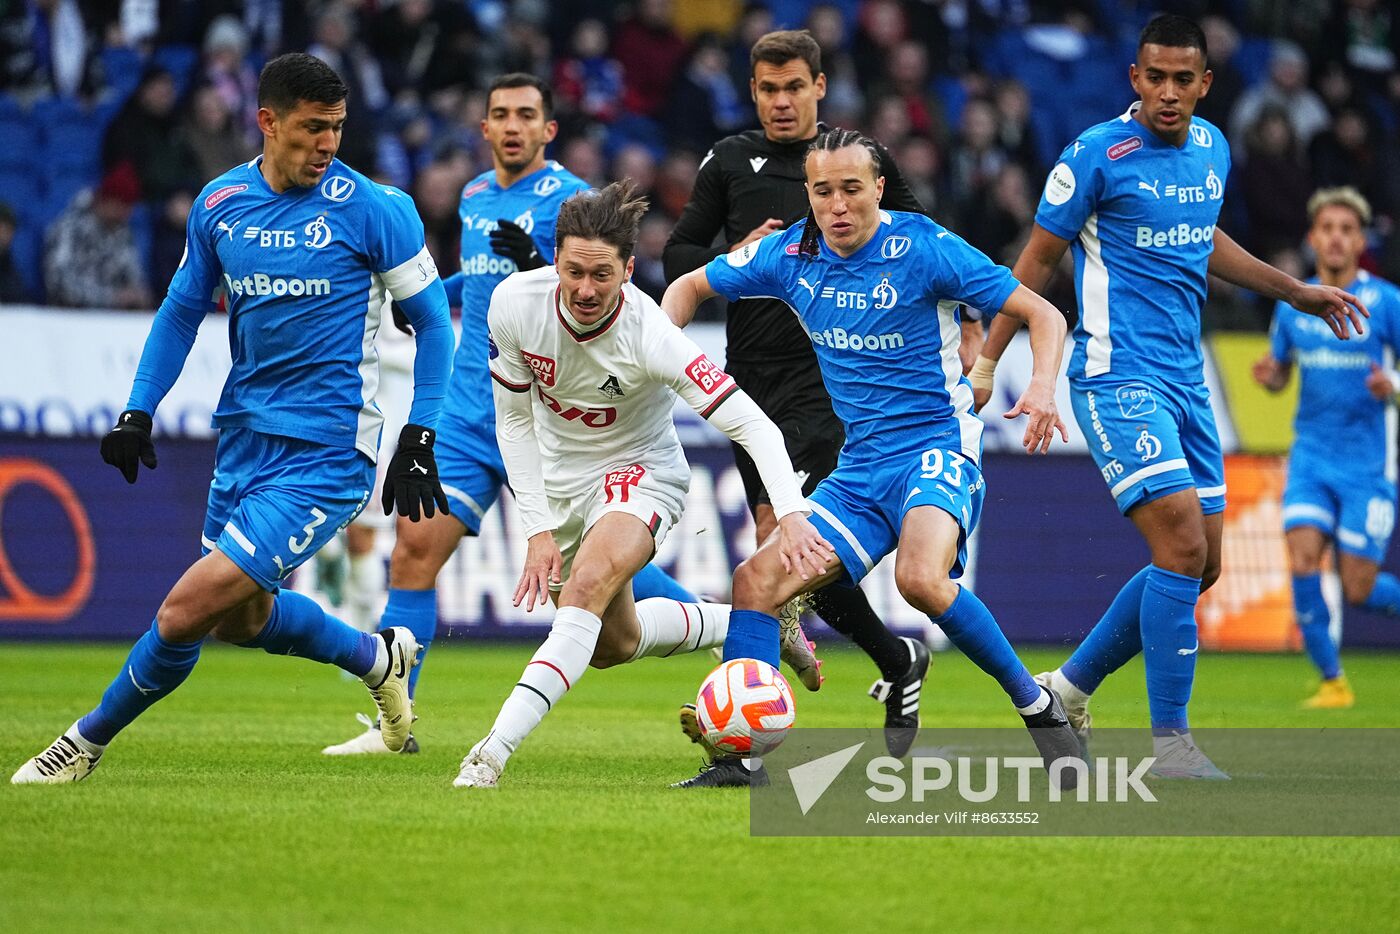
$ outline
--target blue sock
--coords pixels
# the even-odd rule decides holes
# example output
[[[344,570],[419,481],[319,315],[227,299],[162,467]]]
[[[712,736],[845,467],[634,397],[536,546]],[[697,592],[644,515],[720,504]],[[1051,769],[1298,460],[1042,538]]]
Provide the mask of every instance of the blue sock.
[[[294,655],[337,666],[362,678],[374,666],[380,641],[377,636],[361,632],[335,618],[328,616],[314,600],[293,591],[283,590],[276,595],[268,622],[256,638],[239,644],[244,647],[261,649],[271,654]]]
[[[183,682],[197,661],[202,642],[184,644],[167,642],[160,637],[154,621],[151,629],[136,642],[128,656],[121,672],[106,690],[99,705],[78,722],[78,730],[83,738],[94,744],[105,745],[149,707],[170,693]]]
[[[1361,606],[1366,610],[1394,617],[1400,617],[1400,580],[1394,575],[1387,572],[1381,572],[1377,574],[1374,586],[1370,594]]]
[[[780,660],[780,646],[779,625],[777,619],[762,612],[751,610],[731,609],[728,632],[723,649],[723,660],[728,661],[739,658],[752,658],[764,661],[776,668]]]
[[[409,694],[413,697],[422,668],[422,662],[435,635],[437,624],[437,597],[435,589],[421,591],[390,588],[388,592],[388,601],[380,623],[380,630],[396,626],[409,628],[421,648],[419,664],[411,670],[409,677]]]
[[[650,598],[662,597],[685,603],[695,603],[700,602],[698,597],[689,591],[657,565],[653,563],[649,563],[636,573],[632,580],[632,588],[634,599],[638,601]]]
[[[1122,587],[1103,616],[1061,668],[1061,673],[1076,687],[1087,694],[1092,694],[1106,677],[1142,651],[1140,616],[1143,592],[1151,565],[1141,570]]]
[[[961,587],[959,594],[944,615],[931,618],[932,622],[940,627],[951,642],[981,669],[996,679],[1017,708],[1027,707],[1041,698],[1041,690],[1017,656],[987,607],[968,589]]]
[[[1151,725],[1155,731],[1188,730],[1187,707],[1190,698],[1199,643],[1195,615],[1195,607],[1199,596],[1200,578],[1183,575],[1150,564],[1143,593],[1140,614],[1143,650]]]
[[[1296,618],[1303,637],[1306,652],[1325,679],[1336,678],[1341,672],[1338,650],[1330,634],[1330,611],[1322,593],[1320,574],[1293,576],[1292,587]]]

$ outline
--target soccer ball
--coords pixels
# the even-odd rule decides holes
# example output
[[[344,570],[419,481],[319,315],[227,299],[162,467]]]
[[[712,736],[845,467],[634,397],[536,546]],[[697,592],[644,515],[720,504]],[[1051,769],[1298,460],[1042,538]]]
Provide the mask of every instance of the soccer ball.
[[[722,663],[703,680],[696,701],[697,718],[707,740],[720,751],[746,758],[752,755],[761,755],[774,749],[780,744],[795,720],[795,706],[791,690],[782,673],[765,662],[748,657]]]

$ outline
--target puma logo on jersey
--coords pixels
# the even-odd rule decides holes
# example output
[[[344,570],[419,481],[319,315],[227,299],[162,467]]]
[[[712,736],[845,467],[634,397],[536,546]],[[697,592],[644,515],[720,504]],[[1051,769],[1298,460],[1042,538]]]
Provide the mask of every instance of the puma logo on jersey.
[[[815,288],[820,285],[820,280],[813,284],[809,284],[805,278],[806,277],[799,277],[798,284],[805,288],[809,293],[812,298],[816,297]]]
[[[231,225],[226,222],[218,221],[216,227],[218,233],[226,233],[232,242],[235,229],[241,222],[236,221]]]
[[[611,399],[623,397],[624,393],[616,376],[610,374],[604,382],[598,388],[599,391]]]
[[[1152,193],[1154,197],[1160,199],[1160,195],[1157,190],[1159,180],[1154,180],[1150,186],[1146,181],[1139,180],[1137,184],[1138,189],[1148,191]]]
[[[755,173],[759,172],[768,159],[764,157],[754,157],[749,160],[752,168]]]

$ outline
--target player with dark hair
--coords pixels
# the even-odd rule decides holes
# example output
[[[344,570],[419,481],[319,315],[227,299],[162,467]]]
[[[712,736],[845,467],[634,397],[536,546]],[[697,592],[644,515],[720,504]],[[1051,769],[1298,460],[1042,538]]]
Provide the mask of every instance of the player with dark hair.
[[[507,478],[495,437],[495,417],[487,365],[487,314],[493,290],[512,273],[542,268],[554,258],[556,216],[565,200],[589,186],[544,154],[557,132],[551,86],[532,74],[510,73],[497,77],[487,89],[487,112],[480,129],[491,149],[493,166],[465,184],[458,209],[462,222],[460,270],[443,281],[449,296],[461,295],[461,335],[439,427],[437,450],[439,470],[449,506],[440,516],[422,523],[399,522],[390,564],[388,600],[379,627],[405,626],[421,647],[420,662],[434,638],[438,621],[436,579],[464,536],[475,536]],[[668,596],[688,603],[698,599],[653,564],[638,573],[633,587],[637,597]],[[360,714],[365,732],[323,750],[328,756],[388,753],[377,722]],[[409,694],[415,696],[421,665],[409,675]],[[419,752],[417,737],[410,737],[402,752]]]
[[[853,586],[898,546],[895,580],[903,599],[930,618],[966,656],[997,681],[1029,728],[1048,769],[1061,759],[1078,759],[1079,746],[1057,698],[1034,682],[985,605],[957,581],[966,566],[966,540],[976,528],[986,490],[980,466],[983,424],[972,411],[972,393],[958,357],[958,305],[971,304],[1030,324],[1035,374],[1012,414],[1029,416],[1023,443],[1029,453],[1048,451],[1056,430],[1065,432],[1053,400],[1066,327],[1060,312],[960,238],[921,214],[882,210],[878,146],[854,130],[829,130],[812,142],[804,165],[812,218],[718,258],[670,285],[662,306],[676,324],[687,324],[699,303],[719,293],[731,300],[767,295],[788,303],[809,336],[847,438],[836,467],[808,497],[812,522],[836,553],[813,574],[789,566],[772,538],[736,570],[724,659],[748,658],[777,663],[777,609],[795,595],[837,583]],[[713,766],[682,785],[689,787],[714,786]],[[1075,785],[1078,774],[1059,773],[1060,787]],[[838,302],[835,294],[861,296],[865,303]],[[833,290],[807,288],[818,280]]]
[[[663,251],[667,279],[673,281],[719,256],[748,245],[805,217],[809,210],[802,163],[809,145],[826,127],[818,121],[818,104],[827,90],[819,46],[807,31],[768,32],[752,46],[750,88],[761,127],[717,141],[701,164],[692,195]],[[742,299],[728,307],[726,369],[779,426],[807,494],[835,468],[845,435],[822,380],[812,345],[791,309],[779,299],[759,297]],[[812,608],[833,628],[850,638],[870,657],[882,673],[870,693],[885,705],[886,737],[893,755],[905,753],[919,724],[919,695],[929,662],[928,651],[918,640],[896,637],[883,623],[859,588],[829,587],[810,596]],[[735,458],[755,521],[757,542],[761,545],[772,533],[775,519],[751,460],[736,447]],[[882,205],[891,210],[925,213],[885,148],[876,143],[879,172],[886,179]],[[960,310],[965,358],[969,366],[981,343],[983,327]],[[738,759],[722,759],[711,779],[748,783]],[[682,726],[693,740],[700,740],[692,706],[682,707]],[[819,289],[822,283],[809,279],[810,288]]]
[[[1048,178],[1028,243],[1012,271],[1027,287],[1042,292],[1067,248],[1073,247],[1080,312],[1069,371],[1076,418],[1112,496],[1149,545],[1152,560],[1122,588],[1105,615],[1062,667],[1036,677],[1060,695],[1073,724],[1086,739],[1090,724],[1087,700],[1106,676],[1142,651],[1157,761],[1151,771],[1162,778],[1226,779],[1192,741],[1187,714],[1199,644],[1194,614],[1198,595],[1218,578],[1226,488],[1222,453],[1203,375],[1200,333],[1208,273],[1322,318],[1339,339],[1366,313],[1353,295],[1333,287],[1305,284],[1251,256],[1216,226],[1232,159],[1224,133],[1192,112],[1210,87],[1205,35],[1190,19],[1169,14],[1156,17],[1143,29],[1129,79],[1140,98],[1124,114],[1086,130],[1066,148]],[[983,355],[972,371],[979,407],[990,395],[995,364],[1018,327],[1014,320],[993,321]]]
[[[1318,260],[1315,281],[1356,292],[1372,315],[1356,346],[1340,351],[1326,325],[1280,301],[1275,307],[1269,352],[1253,368],[1254,379],[1271,392],[1284,389],[1296,364],[1300,389],[1282,516],[1289,556],[1295,612],[1306,650],[1323,679],[1315,694],[1302,703],[1308,709],[1350,708],[1356,700],[1331,633],[1331,613],[1322,592],[1321,567],[1328,548],[1333,547],[1344,598],[1349,605],[1400,618],[1400,578],[1379,569],[1394,530],[1396,494],[1396,395],[1400,390],[1400,376],[1395,369],[1396,350],[1400,347],[1400,288],[1360,268],[1371,212],[1369,202],[1350,186],[1317,190],[1307,203],[1311,224],[1307,239]]]
[[[97,706],[13,776],[14,783],[78,782],[93,772],[113,736],[186,680],[207,635],[237,645],[336,665],[365,681],[379,709],[386,745],[397,750],[407,741],[413,716],[407,681],[419,649],[410,630],[395,627],[370,636],[326,615],[313,600],[280,587],[283,580],[365,507],[370,494],[383,419],[374,403],[378,366],[373,344],[386,291],[397,300],[417,331],[414,403],[384,483],[383,507],[415,521],[448,506],[434,464],[434,428],[448,377],[452,338],[446,298],[425,244],[423,226],[405,193],[377,184],[335,159],[345,119],[347,90],[334,71],[312,56],[293,52],[269,61],[260,78],[258,122],[264,137],[263,154],[207,184],[189,215],[186,252],[148,336],[126,410],[101,444],[102,457],[134,484],[141,466],[156,467],[151,417],[179,374],[218,287],[227,299],[233,366],[212,421],[220,435],[203,536],[203,556],[178,580]]]
[[[589,667],[605,668],[651,656],[668,657],[722,644],[727,630],[730,607],[657,598],[635,601],[629,585],[681,517],[690,475],[671,415],[677,394],[713,426],[750,452],[780,516],[775,546],[787,563],[818,565],[831,551],[805,517],[806,507],[776,425],[630,281],[638,227],[647,205],[627,179],[596,192],[579,193],[564,203],[556,224],[556,265],[510,277],[493,292],[489,314],[490,359],[499,446],[528,538],[527,555],[514,600],[531,608],[550,594],[558,607],[549,636],[522,673],[487,735],[470,750],[454,783],[457,787],[494,788],[510,756]]]

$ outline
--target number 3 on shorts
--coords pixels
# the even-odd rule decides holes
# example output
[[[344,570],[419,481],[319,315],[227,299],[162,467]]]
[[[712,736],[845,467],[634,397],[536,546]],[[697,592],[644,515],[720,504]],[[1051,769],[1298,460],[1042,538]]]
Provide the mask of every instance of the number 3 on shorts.
[[[946,483],[957,489],[963,476],[961,466],[967,458],[958,453],[935,448],[924,452],[922,456],[922,478]],[[945,472],[945,459],[947,463]]]
[[[314,529],[325,523],[327,518],[326,514],[315,508],[311,508],[312,520],[302,528],[306,536],[299,542],[293,537],[289,537],[288,546],[292,553],[299,555],[303,553],[312,542],[314,535]]]

